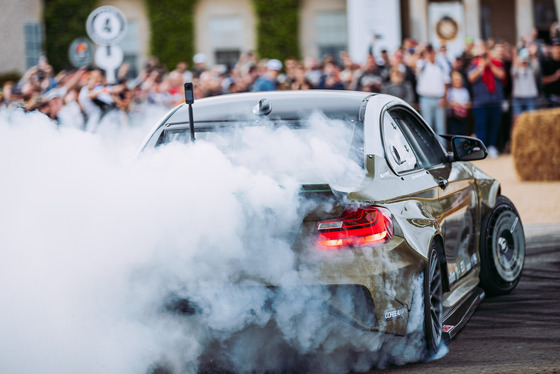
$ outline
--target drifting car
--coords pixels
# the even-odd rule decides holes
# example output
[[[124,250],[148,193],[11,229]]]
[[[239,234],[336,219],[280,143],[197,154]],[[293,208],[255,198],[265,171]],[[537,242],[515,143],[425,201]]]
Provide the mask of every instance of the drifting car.
[[[300,127],[309,114],[319,111],[327,118],[343,121],[353,132],[347,143],[348,153],[363,169],[361,183],[344,192],[327,183],[301,183],[301,196],[318,201],[303,219],[292,249],[298,254],[297,269],[305,274],[303,286],[328,288],[330,297],[325,301],[333,314],[359,329],[405,336],[412,303],[414,281],[423,274],[423,296],[426,348],[429,353],[436,353],[442,339],[450,339],[463,327],[485,295],[502,295],[511,292],[519,282],[525,259],[525,241],[522,223],[513,203],[501,194],[500,183],[469,162],[486,158],[486,146],[476,138],[464,136],[445,136],[451,151],[446,151],[442,140],[410,105],[393,96],[360,92],[311,90],[301,91],[232,94],[193,101],[192,97],[169,112],[152,130],[141,145],[142,152],[177,140],[187,143],[199,138],[211,141],[216,133],[235,138],[234,128],[251,125]],[[184,313],[195,313],[197,309],[185,300],[181,308]],[[351,295],[352,307],[342,306],[341,294]],[[305,255],[311,248],[325,252],[320,258]],[[354,251],[350,260],[335,255],[346,251]],[[386,292],[388,285],[393,292]]]

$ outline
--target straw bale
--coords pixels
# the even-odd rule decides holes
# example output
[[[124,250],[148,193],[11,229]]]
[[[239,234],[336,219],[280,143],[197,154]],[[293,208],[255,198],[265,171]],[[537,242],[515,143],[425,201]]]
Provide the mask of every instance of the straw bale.
[[[513,132],[512,149],[514,164],[517,173],[521,180],[530,181],[545,181],[560,180],[560,108],[548,109],[522,113],[516,122]]]

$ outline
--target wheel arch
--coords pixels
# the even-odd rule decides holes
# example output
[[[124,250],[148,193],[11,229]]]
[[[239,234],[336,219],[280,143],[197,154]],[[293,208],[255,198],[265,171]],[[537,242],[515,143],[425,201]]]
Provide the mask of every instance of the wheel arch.
[[[518,212],[513,202],[503,195],[498,195],[495,206],[491,209],[482,220],[481,231],[479,241],[479,255],[481,266],[480,279],[480,283],[488,295],[502,295],[510,293],[517,285],[521,277],[525,260],[525,236],[523,228],[523,224]],[[510,211],[514,214],[515,222],[509,229],[511,223],[506,226],[506,232],[513,234],[514,226],[521,230],[515,242],[519,243],[519,248],[522,258],[519,272],[514,279],[504,279],[496,268],[497,264],[494,258],[494,247],[497,243],[492,240],[492,233],[496,226],[494,226],[499,219],[501,212],[493,213],[498,207],[499,203],[505,207],[500,210]]]
[[[499,196],[501,196],[502,191],[501,188],[501,184],[497,180],[493,180],[489,181],[487,179],[486,183],[478,183],[479,195],[480,196],[481,220],[485,218],[493,209],[496,205],[497,200]]]
[[[447,263],[445,255],[444,247],[443,238],[439,232],[432,239],[432,241],[435,245],[436,251],[438,255],[440,261],[440,265],[442,274],[442,282],[443,292],[448,292],[450,289],[449,281],[449,277]]]

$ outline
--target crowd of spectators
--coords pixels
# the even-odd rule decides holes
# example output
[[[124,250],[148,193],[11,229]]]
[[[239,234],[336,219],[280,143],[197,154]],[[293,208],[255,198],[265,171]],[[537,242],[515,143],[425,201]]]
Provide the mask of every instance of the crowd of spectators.
[[[207,66],[206,56],[201,53],[195,54],[191,70],[186,62],[181,62],[172,70],[167,70],[153,56],[137,76],[131,76],[130,66],[124,62],[118,71],[116,84],[107,84],[103,71],[95,68],[68,69],[56,73],[44,58],[34,67],[28,70],[18,82],[6,82],[1,90],[0,107],[21,107],[28,111],[40,111],[61,125],[93,131],[100,118],[109,111],[118,110],[124,113],[141,112],[146,104],[172,107],[184,101],[183,83],[189,81],[194,83],[195,98],[251,91],[323,89],[350,90],[387,93],[399,97],[416,107],[437,133],[476,135],[488,145],[490,156],[497,156],[498,150],[507,152],[509,135],[517,117],[524,111],[560,105],[560,35],[556,26],[551,31],[550,43],[546,43],[533,37],[525,37],[514,46],[500,40],[474,41],[467,38],[462,55],[450,57],[444,43],[437,48],[408,39],[404,40],[403,45],[391,54],[384,50],[377,56],[371,53],[363,64],[358,64],[344,51],[338,56],[324,56],[320,61],[314,58],[277,60],[260,58],[253,52],[244,53],[234,66]]]

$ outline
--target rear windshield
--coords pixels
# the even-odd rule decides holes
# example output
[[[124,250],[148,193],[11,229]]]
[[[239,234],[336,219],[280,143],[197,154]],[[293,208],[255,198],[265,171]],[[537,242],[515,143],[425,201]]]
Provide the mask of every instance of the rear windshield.
[[[266,119],[239,121],[196,123],[196,141],[211,142],[238,164],[253,166],[259,160],[266,161],[266,169],[312,179],[325,183],[333,174],[342,175],[349,174],[363,176],[364,162],[363,139],[363,124],[354,116],[327,117],[323,113],[315,112],[304,118],[273,120]],[[156,146],[174,143],[188,143],[190,139],[190,129],[187,123],[176,126],[171,126],[163,131]]]

